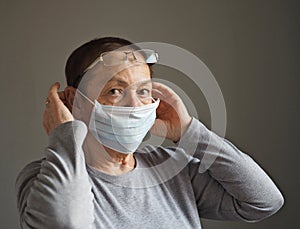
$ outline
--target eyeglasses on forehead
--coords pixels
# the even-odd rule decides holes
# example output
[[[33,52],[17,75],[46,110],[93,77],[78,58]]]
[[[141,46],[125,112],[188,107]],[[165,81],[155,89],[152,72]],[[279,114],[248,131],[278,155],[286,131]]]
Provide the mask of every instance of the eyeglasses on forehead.
[[[90,65],[85,69],[84,73],[91,69],[97,64],[101,62],[106,66],[115,66],[123,63],[127,61],[135,61],[141,63],[154,64],[158,62],[159,57],[157,52],[153,50],[149,49],[139,49],[141,50],[123,51],[113,51],[101,53],[99,57]]]

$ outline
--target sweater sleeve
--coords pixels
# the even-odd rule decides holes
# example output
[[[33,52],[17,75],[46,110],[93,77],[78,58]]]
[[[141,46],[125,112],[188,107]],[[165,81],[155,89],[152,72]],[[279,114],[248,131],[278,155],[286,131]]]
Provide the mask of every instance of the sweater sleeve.
[[[91,186],[86,168],[84,156],[82,149],[82,144],[87,132],[87,129],[84,123],[80,121],[72,121],[60,125],[54,129],[49,137],[49,145],[45,150],[45,159],[34,162],[28,165],[20,172],[16,181],[17,203],[20,219],[21,228],[92,228],[92,224],[94,220],[93,197]]]
[[[279,210],[284,202],[283,196],[270,178],[251,157],[242,152],[229,141],[216,135],[205,127],[202,123],[195,119],[193,119],[187,131],[179,142],[179,146],[185,150],[190,155],[192,155],[192,159],[189,165],[190,176],[198,208],[199,216],[204,218],[222,220],[240,220],[248,222],[255,222],[263,219],[273,214]]]

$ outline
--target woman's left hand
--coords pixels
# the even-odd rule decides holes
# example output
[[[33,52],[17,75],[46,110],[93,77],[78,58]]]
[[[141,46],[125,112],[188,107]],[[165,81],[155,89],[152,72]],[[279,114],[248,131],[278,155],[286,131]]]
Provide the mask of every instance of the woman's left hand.
[[[151,133],[158,136],[165,137],[175,142],[179,141],[182,135],[187,129],[192,119],[187,110],[183,102],[179,96],[171,89],[165,85],[157,82],[152,82],[152,96],[155,98],[160,98],[160,102],[159,106],[156,111],[157,117],[155,123],[151,129]]]

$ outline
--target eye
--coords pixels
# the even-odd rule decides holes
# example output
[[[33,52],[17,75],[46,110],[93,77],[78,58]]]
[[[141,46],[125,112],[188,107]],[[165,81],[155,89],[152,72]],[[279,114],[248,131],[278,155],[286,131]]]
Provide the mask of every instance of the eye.
[[[122,90],[120,89],[114,88],[110,90],[109,93],[110,94],[116,96],[121,95],[122,94]]]
[[[142,96],[149,96],[150,94],[150,90],[145,88],[138,90],[138,94]]]

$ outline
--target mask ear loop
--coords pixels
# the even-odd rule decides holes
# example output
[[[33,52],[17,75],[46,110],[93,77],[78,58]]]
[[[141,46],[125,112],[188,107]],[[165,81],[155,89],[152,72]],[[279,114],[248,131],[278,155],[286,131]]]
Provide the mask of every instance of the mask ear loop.
[[[157,103],[156,102],[160,103],[160,99],[158,98],[154,99],[156,98],[151,97],[153,103]]]
[[[95,105],[95,102],[94,102],[85,95],[78,89],[77,88],[77,92],[86,99],[93,105]]]

